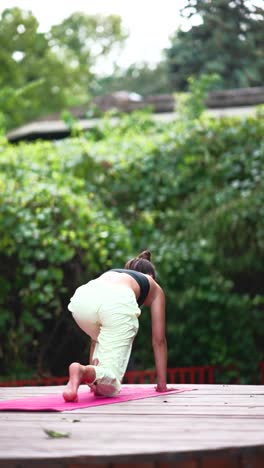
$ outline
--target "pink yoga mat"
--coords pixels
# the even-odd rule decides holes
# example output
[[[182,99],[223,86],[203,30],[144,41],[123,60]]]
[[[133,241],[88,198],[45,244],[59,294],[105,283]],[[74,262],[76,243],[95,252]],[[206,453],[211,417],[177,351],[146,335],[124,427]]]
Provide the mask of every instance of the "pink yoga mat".
[[[168,395],[193,390],[188,388],[180,388],[172,391],[161,393],[156,392],[153,385],[123,385],[120,394],[116,397],[108,398],[100,396],[96,396],[88,390],[84,391],[80,390],[77,402],[65,402],[61,394],[30,397],[20,399],[0,401],[0,411],[6,410],[7,411],[61,411],[72,410],[96,406],[116,403],[152,397],[163,397]]]

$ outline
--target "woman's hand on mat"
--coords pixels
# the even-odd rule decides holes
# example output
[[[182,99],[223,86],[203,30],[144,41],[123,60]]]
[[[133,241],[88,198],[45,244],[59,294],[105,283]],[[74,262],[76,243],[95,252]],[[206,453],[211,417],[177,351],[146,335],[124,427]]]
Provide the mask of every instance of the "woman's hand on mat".
[[[161,393],[175,390],[175,388],[168,388],[167,385],[158,385],[155,387],[156,391]]]

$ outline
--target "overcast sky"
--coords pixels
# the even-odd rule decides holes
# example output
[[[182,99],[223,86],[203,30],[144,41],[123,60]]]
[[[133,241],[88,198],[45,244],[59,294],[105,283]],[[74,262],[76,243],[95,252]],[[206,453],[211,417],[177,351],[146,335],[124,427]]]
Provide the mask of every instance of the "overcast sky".
[[[123,26],[129,31],[130,37],[127,41],[125,48],[118,62],[122,66],[127,66],[132,63],[146,61],[150,63],[156,63],[161,59],[161,50],[169,45],[169,36],[176,31],[181,21],[179,11],[185,2],[184,0],[75,0],[71,1],[67,0],[54,1],[42,0],[1,0],[0,7],[0,14],[4,9],[16,6],[22,9],[31,10],[38,20],[42,31],[48,31],[51,25],[59,23],[65,18],[75,11],[82,11],[88,14],[117,14],[121,16]]]

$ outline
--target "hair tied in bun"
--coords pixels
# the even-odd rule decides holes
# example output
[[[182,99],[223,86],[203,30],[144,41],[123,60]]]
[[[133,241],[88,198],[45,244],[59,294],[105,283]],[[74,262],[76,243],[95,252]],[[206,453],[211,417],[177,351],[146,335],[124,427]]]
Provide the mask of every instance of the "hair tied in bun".
[[[141,252],[138,257],[139,258],[143,258],[149,261],[151,260],[151,252],[148,250],[144,250],[146,251]]]
[[[154,266],[151,262],[151,252],[148,250],[144,250],[136,257],[126,262],[125,267],[125,269],[129,269],[137,271],[146,274],[151,275],[155,280],[156,276],[155,268]]]

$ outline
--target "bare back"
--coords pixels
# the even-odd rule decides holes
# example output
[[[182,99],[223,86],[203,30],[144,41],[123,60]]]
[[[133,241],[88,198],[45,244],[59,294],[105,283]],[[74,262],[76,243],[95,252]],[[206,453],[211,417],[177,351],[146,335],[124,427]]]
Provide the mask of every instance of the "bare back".
[[[105,281],[109,283],[118,284],[125,286],[133,290],[137,300],[140,295],[140,287],[136,280],[132,277],[126,273],[120,273],[112,271],[107,271],[100,276],[96,281]],[[157,296],[162,293],[162,289],[150,275],[144,274],[144,276],[148,279],[150,287],[149,292],[143,304],[151,308],[152,303]]]

